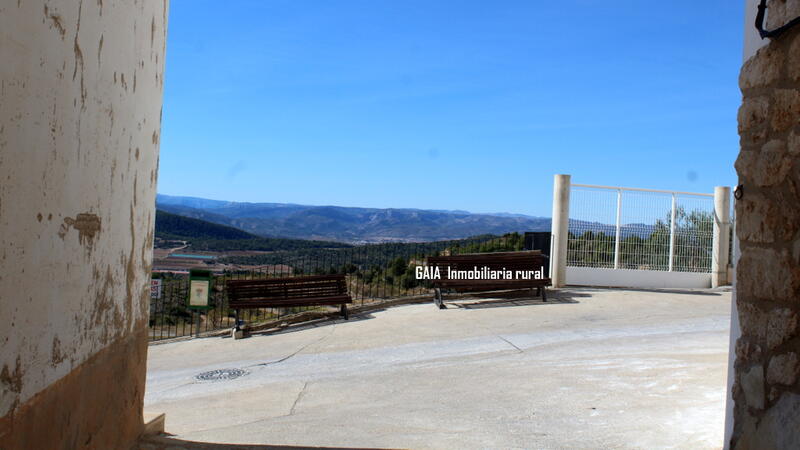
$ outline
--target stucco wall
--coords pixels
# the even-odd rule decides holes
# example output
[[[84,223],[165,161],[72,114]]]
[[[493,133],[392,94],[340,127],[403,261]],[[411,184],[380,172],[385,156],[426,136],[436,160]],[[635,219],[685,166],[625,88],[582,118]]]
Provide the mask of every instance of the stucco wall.
[[[741,335],[736,342],[732,394],[734,401],[730,447],[740,449],[800,449],[800,255],[800,144],[800,26],[778,38],[765,42],[753,37],[747,30],[745,53],[756,51],[743,65],[740,80],[743,102],[739,111],[740,153],[736,163],[743,195],[736,205],[737,229],[741,256],[737,265],[736,286],[736,309]],[[768,3],[767,29],[773,29],[800,15],[800,0],[773,0]]]
[[[30,424],[32,403],[56,398],[109,403],[104,410],[129,416],[131,410],[141,415],[146,347],[147,289],[151,259],[161,111],[167,13],[167,0],[12,0],[0,2],[0,324],[0,440],[13,435],[21,446],[20,431]],[[76,404],[43,405],[40,410],[75,409],[62,426],[78,429],[83,419]],[[89,389],[93,392],[71,397],[55,396],[47,389]],[[46,416],[37,416],[44,430],[59,425]],[[92,372],[95,378],[88,386],[79,374]],[[112,390],[121,381],[136,384]],[[120,360],[114,348],[129,353]],[[71,431],[61,430],[61,439]]]

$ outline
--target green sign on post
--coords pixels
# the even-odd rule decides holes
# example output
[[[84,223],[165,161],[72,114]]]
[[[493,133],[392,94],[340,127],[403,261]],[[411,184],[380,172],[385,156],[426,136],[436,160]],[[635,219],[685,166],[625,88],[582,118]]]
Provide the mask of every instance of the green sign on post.
[[[190,280],[189,287],[188,307],[198,309],[208,309],[212,307],[209,304],[209,297],[212,274],[210,270],[191,269],[189,279]]]

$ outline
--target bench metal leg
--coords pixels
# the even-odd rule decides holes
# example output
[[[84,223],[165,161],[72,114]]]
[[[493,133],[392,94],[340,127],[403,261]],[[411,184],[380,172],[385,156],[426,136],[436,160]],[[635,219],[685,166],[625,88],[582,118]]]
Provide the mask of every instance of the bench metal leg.
[[[347,320],[349,319],[348,310],[346,304],[343,304],[342,303],[340,312],[342,317],[345,319],[343,320]]]
[[[541,290],[542,301],[547,302],[546,292],[546,288],[544,286],[540,288]]]
[[[240,325],[239,314],[239,310],[235,308],[235,325],[231,332],[231,336],[236,340],[244,338],[244,332],[241,328]]]
[[[443,302],[441,289],[439,288],[434,288],[434,302],[436,306],[440,309],[446,309],[446,307]]]

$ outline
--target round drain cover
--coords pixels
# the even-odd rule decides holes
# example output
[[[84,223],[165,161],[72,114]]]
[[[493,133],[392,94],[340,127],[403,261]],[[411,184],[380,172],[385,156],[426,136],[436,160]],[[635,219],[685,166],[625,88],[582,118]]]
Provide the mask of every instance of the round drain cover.
[[[248,373],[245,369],[232,368],[227,369],[221,369],[204,372],[196,375],[195,379],[202,381],[215,381],[232,380],[247,374]]]

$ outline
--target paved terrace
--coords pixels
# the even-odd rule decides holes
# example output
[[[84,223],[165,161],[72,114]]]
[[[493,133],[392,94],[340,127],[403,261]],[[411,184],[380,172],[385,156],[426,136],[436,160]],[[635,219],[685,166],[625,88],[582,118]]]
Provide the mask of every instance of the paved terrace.
[[[351,317],[351,321],[326,321],[238,341],[218,337],[155,345],[149,349],[146,413],[167,413],[166,430],[182,440],[224,443],[343,447],[450,448],[720,448],[723,438],[730,302],[730,291],[657,291],[589,289],[567,289],[553,294],[549,303],[527,297],[461,300],[440,311],[430,303],[402,306]],[[200,382],[193,377],[202,372],[230,368],[244,369],[249,373],[233,380]]]

